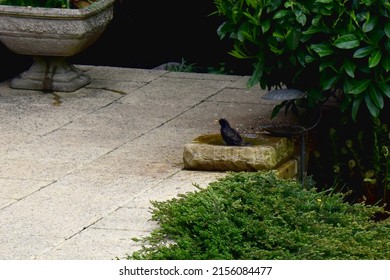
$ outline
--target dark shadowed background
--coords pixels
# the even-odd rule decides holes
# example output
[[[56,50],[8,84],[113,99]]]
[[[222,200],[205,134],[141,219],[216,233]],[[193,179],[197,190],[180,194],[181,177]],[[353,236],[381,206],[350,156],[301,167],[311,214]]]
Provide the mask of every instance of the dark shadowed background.
[[[185,60],[187,64],[194,64],[198,72],[205,72],[210,67],[217,69],[223,64],[235,74],[248,74],[250,69],[246,62],[238,60],[227,54],[231,47],[231,41],[227,40],[221,41],[217,35],[216,30],[223,20],[215,15],[211,15],[216,9],[212,0],[181,1],[171,0],[162,1],[154,0],[149,1],[117,0],[114,5],[114,17],[103,34],[92,46],[70,59],[72,63],[81,64],[141,68],[149,69],[167,62],[181,62]],[[12,52],[0,43],[0,80],[11,78],[30,66],[31,62],[31,57],[19,55]]]

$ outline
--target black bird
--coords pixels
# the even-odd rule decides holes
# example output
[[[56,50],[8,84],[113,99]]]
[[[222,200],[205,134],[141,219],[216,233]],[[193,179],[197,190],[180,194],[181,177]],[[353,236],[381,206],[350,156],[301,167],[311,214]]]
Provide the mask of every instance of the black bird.
[[[220,128],[221,135],[226,145],[233,146],[238,146],[247,145],[247,143],[245,143],[240,135],[237,131],[232,128],[227,120],[223,118],[219,120],[219,124],[221,125],[221,130]]]

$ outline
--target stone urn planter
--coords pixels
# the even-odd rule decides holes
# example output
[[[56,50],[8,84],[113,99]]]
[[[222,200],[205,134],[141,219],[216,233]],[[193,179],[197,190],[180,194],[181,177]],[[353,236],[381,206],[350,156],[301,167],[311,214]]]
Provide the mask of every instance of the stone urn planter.
[[[94,43],[104,30],[113,17],[113,4],[115,0],[100,0],[83,9],[70,9],[27,7],[0,5],[0,41],[13,52],[24,55],[31,55],[34,59],[32,66],[26,71],[11,81],[11,88],[48,91],[72,92],[90,83],[90,77],[68,62],[67,58],[79,53]]]

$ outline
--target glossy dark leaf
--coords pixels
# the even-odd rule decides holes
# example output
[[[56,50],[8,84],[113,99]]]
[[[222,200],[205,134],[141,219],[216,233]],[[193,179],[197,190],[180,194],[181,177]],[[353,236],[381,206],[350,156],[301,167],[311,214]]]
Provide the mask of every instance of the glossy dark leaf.
[[[260,57],[258,61],[255,65],[254,71],[252,75],[248,81],[247,84],[248,87],[251,87],[255,85],[256,84],[258,84],[261,79],[263,75],[264,64],[262,59]]]
[[[243,16],[244,15],[248,18],[248,22],[249,22],[256,26],[260,25],[259,21],[259,17],[255,17],[249,13],[247,12],[243,12]]]
[[[376,47],[374,46],[365,46],[367,47],[363,47],[356,50],[353,56],[355,58],[361,58],[365,57],[369,55],[376,50]]]
[[[386,22],[385,22],[384,26],[384,30],[385,34],[389,39],[390,37],[390,22],[388,21]]]
[[[380,111],[378,107],[375,104],[371,98],[369,94],[365,94],[364,97],[365,102],[368,109],[371,115],[376,118],[379,116]]]
[[[331,60],[326,60],[320,64],[319,69],[321,73],[324,69],[328,68],[333,70],[333,72],[338,73],[340,72],[340,69],[337,69],[335,66],[335,61]]]
[[[319,43],[321,44],[313,44],[309,47],[321,57],[327,56],[333,54],[334,52],[329,44],[323,43]]]
[[[279,10],[273,17],[273,19],[279,19],[284,17],[290,13],[290,11],[286,10]]]
[[[301,24],[301,26],[304,26],[306,24],[307,18],[305,14],[301,11],[298,13],[299,12],[295,12],[297,22]]]
[[[378,18],[376,17],[369,17],[367,21],[363,24],[362,28],[365,33],[367,33],[371,31],[375,28],[378,23]]]
[[[354,80],[352,83],[352,87],[349,91],[348,93],[356,95],[361,93],[365,91],[367,89],[371,82],[371,80],[367,80],[367,79],[365,80]]]
[[[362,102],[362,98],[357,98],[353,100],[352,105],[352,118],[355,122],[356,120],[357,115],[361,102]]]
[[[369,67],[372,68],[378,65],[382,57],[381,51],[379,50],[376,51],[370,55],[369,60],[368,58]]]
[[[253,29],[251,25],[247,22],[244,22],[240,27],[237,34],[237,38],[240,42],[244,42],[246,38],[247,39],[253,42],[254,40],[253,36],[252,35],[252,31]]]
[[[377,84],[379,88],[385,96],[386,95],[389,99],[390,97],[390,85],[386,83],[382,82]]]
[[[312,25],[310,25],[310,27],[306,30],[301,33],[305,35],[310,35],[318,33],[319,33],[323,30],[320,27]]]
[[[351,60],[345,59],[344,62],[344,69],[347,74],[352,78],[356,77],[355,76],[355,72],[356,66]]]
[[[357,47],[360,45],[360,41],[358,37],[354,34],[349,34],[341,36],[335,40],[334,44],[337,48],[344,49],[352,49]]]
[[[265,33],[270,29],[271,25],[271,19],[269,18],[265,20],[264,20],[261,25],[262,32]]]
[[[296,50],[299,45],[300,41],[301,30],[299,29],[292,29],[294,30],[289,30],[289,31],[286,38],[287,47],[291,50]]]
[[[236,26],[230,22],[228,21],[226,21],[220,25],[217,30],[217,33],[220,39],[222,39],[226,37],[227,36],[231,36],[231,34],[235,32],[236,28]]]
[[[349,93],[352,90],[353,86],[353,82],[354,80],[349,78],[345,78],[347,79],[344,79],[343,86],[343,90],[345,93]]]
[[[328,90],[332,88],[338,80],[339,78],[339,76],[335,74],[330,76],[328,75],[322,75],[321,78],[321,84],[322,90]]]
[[[389,70],[390,72],[390,56],[388,55],[384,55],[386,56],[382,57],[382,66],[384,69],[384,70],[388,72]]]
[[[377,107],[380,109],[383,109],[384,105],[384,98],[383,100],[382,92],[378,89],[372,85],[370,85],[368,89],[368,93],[370,97],[370,98],[376,106]]]

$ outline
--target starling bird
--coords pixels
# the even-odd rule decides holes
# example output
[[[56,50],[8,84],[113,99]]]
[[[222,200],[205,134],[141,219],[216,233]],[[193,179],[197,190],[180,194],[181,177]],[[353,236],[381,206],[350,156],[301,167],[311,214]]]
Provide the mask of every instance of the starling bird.
[[[219,120],[219,124],[221,125],[221,130],[220,128],[221,135],[226,145],[233,146],[238,146],[247,145],[243,140],[239,133],[231,127],[227,120],[222,118],[222,119]]]

